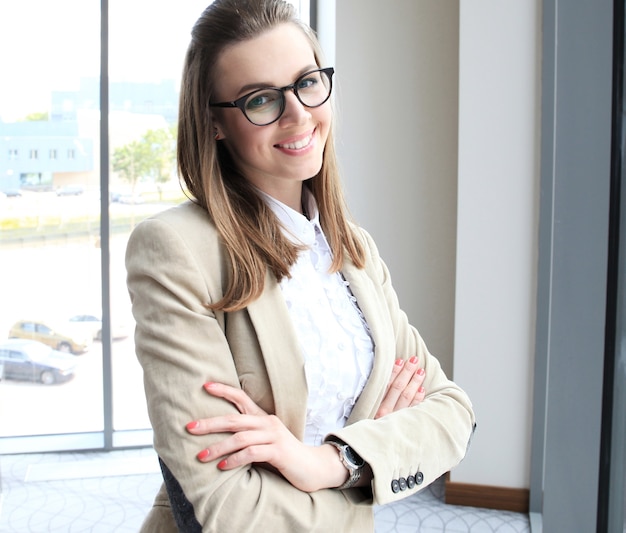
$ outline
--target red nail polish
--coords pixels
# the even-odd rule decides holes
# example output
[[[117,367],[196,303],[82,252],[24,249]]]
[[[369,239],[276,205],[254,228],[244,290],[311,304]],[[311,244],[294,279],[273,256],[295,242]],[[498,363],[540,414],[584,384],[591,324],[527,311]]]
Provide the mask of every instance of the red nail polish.
[[[422,394],[423,392],[424,394],[425,390],[423,386],[420,386],[418,389],[418,393]]]
[[[205,449],[203,450],[197,454],[197,458],[202,461],[207,459],[209,457],[210,453],[208,449]]]
[[[425,370],[423,368],[419,368],[417,371],[417,374],[421,376],[423,376],[425,374]]]
[[[395,362],[396,365],[398,366],[402,366],[404,361],[401,359],[397,359]]]
[[[193,422],[189,422],[186,426],[187,429],[190,430],[196,429],[199,425],[199,422],[197,421],[191,421]]]
[[[227,464],[227,460],[225,459],[224,459],[217,464],[218,468],[222,469],[226,468]]]
[[[413,364],[417,363],[418,359],[417,356],[412,356],[409,360],[409,362]]]

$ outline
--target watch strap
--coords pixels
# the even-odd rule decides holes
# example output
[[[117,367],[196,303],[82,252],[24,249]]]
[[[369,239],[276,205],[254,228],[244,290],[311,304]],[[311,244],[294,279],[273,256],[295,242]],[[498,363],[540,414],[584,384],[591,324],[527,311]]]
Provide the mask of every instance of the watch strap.
[[[349,473],[348,479],[336,489],[341,490],[351,488],[359,481],[363,469],[363,465],[359,466],[353,464],[347,457],[347,449],[351,447],[345,443],[332,440],[327,440],[326,443],[335,447],[339,452],[339,458],[342,463]],[[352,449],[352,455],[358,455]]]

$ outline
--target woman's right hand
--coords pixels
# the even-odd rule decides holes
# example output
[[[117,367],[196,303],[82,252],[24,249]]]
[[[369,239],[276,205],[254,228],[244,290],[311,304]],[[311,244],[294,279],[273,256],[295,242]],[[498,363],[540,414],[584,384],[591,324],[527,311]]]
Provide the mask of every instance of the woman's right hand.
[[[198,461],[204,462],[217,461],[217,468],[225,471],[256,463],[270,465],[281,474],[295,487],[302,491],[310,492],[339,486],[347,480],[347,470],[338,459],[337,450],[329,444],[318,446],[308,446],[296,438],[277,416],[268,414],[262,409],[241,389],[218,383],[208,383],[203,386],[207,393],[215,397],[222,398],[235,406],[240,413],[223,415],[196,420],[186,424],[187,431],[193,435],[226,434],[223,439],[212,444],[197,454]]]
[[[425,378],[425,373],[424,369],[418,366],[418,358],[414,356],[405,361],[401,359],[396,360],[392,372],[391,377],[385,395],[374,418],[380,418],[386,415],[404,408],[413,406],[422,402],[425,397],[425,390],[422,385]]]

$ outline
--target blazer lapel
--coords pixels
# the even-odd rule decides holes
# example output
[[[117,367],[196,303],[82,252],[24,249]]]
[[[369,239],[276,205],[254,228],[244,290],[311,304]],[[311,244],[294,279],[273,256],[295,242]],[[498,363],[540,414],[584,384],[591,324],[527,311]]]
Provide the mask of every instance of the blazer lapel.
[[[260,345],[274,399],[276,414],[299,439],[303,438],[304,432],[308,392],[303,358],[298,340],[280,287],[269,271],[265,279],[265,287],[262,295],[248,306],[248,312]]]
[[[395,357],[395,346],[393,342],[393,335],[389,335],[393,330],[393,326],[389,317],[386,303],[377,297],[378,292],[376,287],[364,269],[358,269],[351,261],[346,261],[342,273],[348,282],[369,327],[374,345],[374,363],[370,377],[353,410],[348,420],[348,424],[355,420],[373,417],[383,397],[391,372]]]

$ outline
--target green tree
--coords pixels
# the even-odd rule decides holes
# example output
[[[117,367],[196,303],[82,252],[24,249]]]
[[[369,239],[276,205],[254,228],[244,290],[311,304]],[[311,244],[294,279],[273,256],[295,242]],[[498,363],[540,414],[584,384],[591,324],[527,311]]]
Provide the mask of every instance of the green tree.
[[[48,121],[49,119],[49,113],[47,112],[33,112],[35,113],[31,113],[22,119],[23,122],[40,121]]]
[[[141,141],[145,144],[146,157],[146,170],[154,181],[159,192],[160,200],[162,193],[162,185],[170,180],[174,169],[175,157],[175,132],[174,128],[169,129],[164,128],[157,130],[148,130]]]
[[[118,173],[121,178],[130,184],[131,188],[131,197],[134,199],[136,195],[136,186],[141,176],[145,175],[148,168],[148,162],[149,158],[146,152],[146,143],[141,140],[136,140],[114,150],[111,161],[113,170]],[[131,228],[135,227],[135,210],[131,210]]]
[[[145,144],[140,141],[134,141],[114,150],[112,157],[112,169],[117,172],[122,179],[130,184],[132,193],[134,195],[138,181],[146,169],[146,165]]]
[[[112,169],[119,174],[122,179],[131,185],[132,194],[135,194],[136,186],[141,178],[149,178],[154,181],[161,197],[162,191],[162,184],[166,183],[170,178],[174,169],[175,157],[175,128],[163,128],[156,130],[149,130],[138,140],[133,141],[115,150],[112,157]]]

